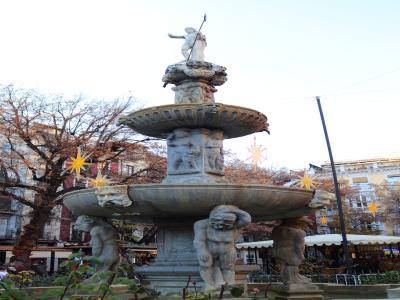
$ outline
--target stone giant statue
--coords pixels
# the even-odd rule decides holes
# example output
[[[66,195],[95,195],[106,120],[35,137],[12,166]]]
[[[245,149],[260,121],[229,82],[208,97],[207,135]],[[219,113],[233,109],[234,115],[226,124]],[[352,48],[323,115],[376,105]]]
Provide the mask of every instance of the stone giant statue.
[[[102,262],[102,265],[98,272],[103,271],[110,271],[114,272],[117,271],[119,260],[119,256],[116,233],[113,227],[102,218],[82,215],[77,218],[75,226],[78,230],[90,232],[91,238],[90,243],[92,247],[92,255]]]
[[[196,250],[198,260],[200,267],[200,273],[201,277],[206,283],[205,289],[209,290],[217,288],[225,284],[233,284],[235,275],[234,268],[236,257],[235,240],[238,234],[238,229],[247,225],[251,222],[251,216],[246,212],[232,205],[219,205],[210,212],[209,218],[197,221],[194,225],[194,246]]]
[[[272,230],[273,247],[273,254],[274,256],[280,264],[282,281],[285,287],[288,287],[292,284],[298,284],[311,283],[310,279],[299,274],[298,266],[304,259],[304,254],[305,246],[304,237],[306,236],[305,231],[312,222],[306,217],[286,219],[279,225]]]
[[[185,30],[187,34],[185,35],[179,36],[171,34],[167,34],[171,38],[180,38],[185,40],[181,50],[182,54],[185,58],[185,60],[188,60],[190,51],[192,48],[191,60],[204,61],[204,50],[207,45],[206,39],[205,35],[195,29],[196,28],[188,27]]]

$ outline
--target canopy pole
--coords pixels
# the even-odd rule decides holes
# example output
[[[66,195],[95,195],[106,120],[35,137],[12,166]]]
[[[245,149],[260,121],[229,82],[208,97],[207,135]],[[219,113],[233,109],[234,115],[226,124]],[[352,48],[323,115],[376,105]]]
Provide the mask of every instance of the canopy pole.
[[[349,254],[348,243],[346,234],[346,230],[344,217],[342,203],[339,186],[336,173],[335,165],[332,152],[328,134],[322,109],[319,96],[317,96],[316,99],[325,136],[327,146],[330,159],[331,166],[335,189],[337,206],[338,210],[339,217],[343,244],[343,254],[345,263],[347,267],[347,273],[349,273],[351,269],[350,257]]]

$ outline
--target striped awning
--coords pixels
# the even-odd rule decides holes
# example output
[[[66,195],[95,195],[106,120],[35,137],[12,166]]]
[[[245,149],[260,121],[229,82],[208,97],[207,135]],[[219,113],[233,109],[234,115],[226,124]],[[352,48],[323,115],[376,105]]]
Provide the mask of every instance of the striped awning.
[[[378,244],[392,244],[400,242],[400,236],[369,235],[364,235],[348,234],[347,237],[349,244],[359,245]],[[322,235],[305,236],[305,246],[311,246],[318,245],[316,246],[327,245],[340,245],[342,242],[342,235],[338,234],[326,234]],[[253,242],[236,244],[237,249],[248,248],[267,248],[273,246],[273,240],[268,240],[266,241]]]

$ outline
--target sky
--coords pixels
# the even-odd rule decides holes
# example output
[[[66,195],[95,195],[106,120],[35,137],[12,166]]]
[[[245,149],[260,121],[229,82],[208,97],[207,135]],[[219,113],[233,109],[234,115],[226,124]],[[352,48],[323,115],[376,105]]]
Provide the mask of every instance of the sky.
[[[161,78],[167,66],[182,60],[180,51],[182,40],[168,38],[167,33],[182,35],[185,27],[199,27],[205,12],[208,18],[201,31],[207,36],[206,60],[227,67],[228,81],[214,94],[217,102],[253,108],[268,116],[271,134],[263,133],[225,141],[224,147],[236,153],[240,158],[246,159],[255,135],[258,144],[266,148],[267,160],[261,164],[266,167],[297,169],[306,168],[309,163],[319,164],[329,159],[315,96],[320,96],[335,160],[363,159],[379,157],[400,156],[399,120],[400,101],[400,0],[338,0],[332,1],[290,0],[274,1],[270,0],[250,1],[220,0],[183,1],[87,0],[1,0],[0,5],[0,84],[13,84],[19,87],[37,89],[42,92],[70,95],[82,94],[88,98],[111,99],[132,95],[146,107],[173,103],[174,95],[169,86],[163,89]]]

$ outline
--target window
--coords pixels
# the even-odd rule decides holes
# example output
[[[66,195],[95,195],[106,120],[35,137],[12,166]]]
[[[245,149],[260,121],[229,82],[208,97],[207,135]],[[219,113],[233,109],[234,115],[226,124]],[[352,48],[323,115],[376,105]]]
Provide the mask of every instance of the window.
[[[354,200],[356,200],[356,207],[361,208],[362,206],[361,200],[360,197],[358,197]]]
[[[246,254],[246,260],[247,264],[254,264],[255,262],[255,258],[254,254]]]
[[[367,201],[367,197],[365,195],[361,195],[362,206],[365,207],[369,206],[368,205]]]
[[[126,165],[125,168],[127,175],[130,176],[134,174],[135,172],[135,167],[131,165]]]

